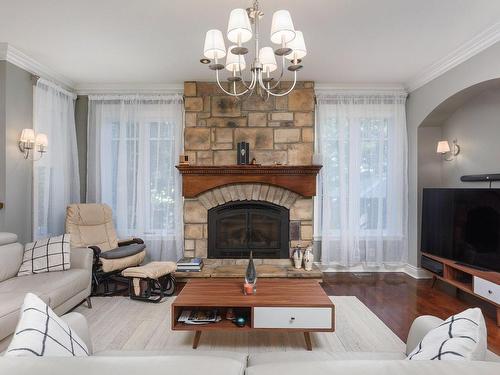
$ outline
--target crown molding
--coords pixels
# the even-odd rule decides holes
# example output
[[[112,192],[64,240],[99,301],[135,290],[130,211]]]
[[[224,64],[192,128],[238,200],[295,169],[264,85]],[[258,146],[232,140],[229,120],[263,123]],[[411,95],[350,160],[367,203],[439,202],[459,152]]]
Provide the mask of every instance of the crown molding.
[[[80,83],[75,86],[75,90],[78,95],[88,95],[111,94],[159,94],[163,93],[174,94],[183,94],[184,90],[184,84],[162,84],[160,83],[156,84],[148,83],[144,84],[136,83],[138,84],[112,83],[105,84],[99,83]]]
[[[66,77],[58,73],[47,66],[35,60],[11,45],[7,43],[0,43],[0,60],[4,60],[34,75],[44,78],[61,86],[67,90],[72,91],[75,83]]]
[[[315,83],[315,91],[342,91],[344,90],[349,91],[353,90],[354,91],[399,91],[406,92],[405,88],[403,84],[379,84],[357,83]]]
[[[500,41],[500,22],[497,22],[488,28],[457,48],[453,51],[441,59],[437,61],[410,79],[405,85],[408,92],[414,91],[419,88],[479,53]]]

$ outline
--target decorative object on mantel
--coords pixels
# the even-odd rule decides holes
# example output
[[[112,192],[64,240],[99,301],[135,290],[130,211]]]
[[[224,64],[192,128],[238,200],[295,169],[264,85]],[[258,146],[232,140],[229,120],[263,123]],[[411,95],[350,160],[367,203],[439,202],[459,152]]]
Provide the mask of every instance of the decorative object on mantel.
[[[293,259],[295,268],[298,269],[302,268],[303,254],[299,244],[298,243],[293,252]]]
[[[217,29],[207,30],[204,46],[204,55],[210,62],[205,59],[200,60],[203,64],[210,63],[209,68],[215,71],[216,79],[220,89],[228,95],[238,97],[246,94],[251,95],[256,93],[266,100],[271,96],[287,96],[294,88],[297,81],[297,73],[303,66],[299,64],[307,54],[303,35],[301,31],[295,30],[290,13],[286,10],[279,10],[273,13],[270,38],[272,43],[279,45],[275,51],[270,47],[259,48],[259,39],[260,19],[265,15],[260,9],[258,0],[254,0],[252,7],[246,9],[238,8],[231,11],[227,29],[227,37],[230,42],[235,43],[226,49],[222,32]],[[242,73],[246,67],[245,56],[249,50],[242,45],[250,40],[255,35],[254,46],[254,59],[250,67],[251,75],[250,79],[244,79]],[[294,75],[294,81],[288,89],[282,90],[279,86],[283,79],[286,66],[286,60],[290,60],[290,64],[287,68]],[[220,82],[219,72],[225,68],[232,74],[228,79],[231,88],[227,91]],[[279,68],[275,55],[279,57],[281,67],[279,77],[276,81],[270,74]],[[225,66],[219,61],[226,56]],[[254,33],[251,25],[254,24]],[[236,90],[241,87],[241,91]]]
[[[245,275],[245,279],[243,291],[245,295],[255,295],[256,293],[256,289],[257,275],[255,267],[253,260],[253,252],[250,252],[250,256],[248,265],[246,271]]]
[[[179,165],[188,166],[189,166],[189,156],[187,155],[180,155],[179,158]]]
[[[225,185],[239,183],[262,183],[282,187],[292,191],[304,197],[311,197],[316,195],[316,177],[322,166],[317,165],[289,166],[232,165],[220,166],[186,166],[178,165],[176,167],[183,176],[182,183],[182,193],[185,198],[193,198],[206,191]]]
[[[304,252],[303,258],[304,262],[304,269],[307,271],[311,271],[313,266],[314,259],[314,255],[312,249],[312,245],[309,245]]]
[[[247,142],[242,141],[237,144],[237,164],[240,165],[248,165],[249,163],[249,153],[250,155],[249,143]]]
[[[35,134],[34,129],[23,129],[18,143],[19,150],[23,153],[26,160],[31,160],[36,161],[42,158],[43,154],[47,152],[48,138],[46,134],[42,133]],[[35,157],[35,152],[39,152],[39,157],[37,160]]]

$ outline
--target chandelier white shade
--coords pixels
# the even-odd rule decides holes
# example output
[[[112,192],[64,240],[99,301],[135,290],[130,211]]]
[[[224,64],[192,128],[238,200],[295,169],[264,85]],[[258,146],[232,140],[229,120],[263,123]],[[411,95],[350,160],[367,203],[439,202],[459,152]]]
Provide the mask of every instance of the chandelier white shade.
[[[262,47],[259,53],[259,57],[262,64],[262,68],[264,73],[270,73],[276,70],[277,68],[277,64],[274,52],[272,48],[270,47]]]
[[[231,11],[228,24],[227,32],[227,36],[228,40],[234,43],[244,43],[248,41],[252,38],[252,30],[249,18],[246,9],[238,8]]]
[[[292,52],[284,57],[288,59],[288,60],[292,60],[301,59],[307,55],[307,52],[303,35],[301,31],[296,30],[295,33],[295,37],[291,42],[287,43],[287,47],[291,48]]]
[[[238,8],[230,11],[226,35],[231,45],[226,49],[223,35],[219,29],[211,29],[206,34],[204,48],[205,59],[199,60],[205,64],[210,64],[209,68],[215,72],[215,77],[220,90],[229,95],[237,97],[255,93],[266,100],[271,96],[285,96],[293,90],[296,84],[298,71],[302,68],[302,59],[307,53],[303,33],[295,31],[292,19],[288,10],[277,10],[272,17],[270,41],[279,46],[275,49],[268,46],[260,46],[260,22],[264,15],[259,6],[259,0],[254,0],[252,6],[246,9]],[[245,56],[250,50],[243,44],[253,39],[254,44],[252,60]],[[230,71],[230,75],[227,79],[229,86],[221,83],[221,75],[224,70]],[[293,81],[285,76],[286,70],[290,71],[293,75]],[[242,73],[247,67],[247,60],[249,72],[245,78]],[[293,82],[288,85],[279,84],[286,79]],[[270,74],[278,70],[277,80]],[[219,60],[226,57],[225,62]]]
[[[236,55],[231,52],[232,48],[237,47],[233,45],[233,46],[229,47],[226,59],[226,69],[231,72],[238,72],[245,70],[246,66],[245,59],[243,55]]]
[[[211,30],[207,31],[205,39],[204,48],[204,56],[209,59],[214,59],[212,60],[223,58],[226,54],[224,39],[221,31],[216,29]]]
[[[286,10],[278,10],[273,14],[271,30],[271,41],[276,44],[287,43],[291,41],[295,38],[295,31],[290,13]]]

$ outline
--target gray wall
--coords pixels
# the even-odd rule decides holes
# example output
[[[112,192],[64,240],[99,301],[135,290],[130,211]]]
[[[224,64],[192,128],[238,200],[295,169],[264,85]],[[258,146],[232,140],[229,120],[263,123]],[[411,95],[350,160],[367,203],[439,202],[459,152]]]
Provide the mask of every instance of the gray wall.
[[[6,67],[7,63],[4,61],[0,61],[0,202],[4,203],[6,199],[6,177],[5,173],[6,163],[5,141],[6,129],[5,97],[6,91]],[[0,231],[5,231],[5,209],[0,209]]]
[[[86,188],[87,166],[87,134],[88,112],[88,96],[78,96],[75,105],[75,116],[76,132],[78,152],[79,162],[80,186],[81,202],[86,202]]]
[[[5,61],[0,61],[0,89],[2,93],[0,97],[2,103],[0,107],[0,127],[2,151],[0,174],[0,182],[2,186],[0,190],[0,199],[5,205],[0,218],[0,230],[16,233],[19,237],[19,241],[24,242],[30,241],[32,237],[32,162],[25,160],[18,148],[18,140],[22,129],[33,127],[33,86],[31,74]]]
[[[500,89],[491,89],[483,92],[457,110],[442,126],[443,139],[451,141],[456,138],[461,148],[461,152],[453,162],[443,162],[442,172],[442,186],[453,187],[486,187],[489,183],[464,183],[460,181],[460,176],[467,174],[500,173]],[[499,182],[492,186],[500,186]]]
[[[409,264],[416,266],[419,262],[419,215],[420,203],[419,194],[421,185],[418,180],[419,161],[418,152],[419,137],[418,130],[420,126],[431,112],[447,99],[464,89],[489,80],[500,78],[500,44],[499,42],[418,89],[412,92],[409,96],[407,104],[407,115],[409,163],[408,169],[409,179]]]

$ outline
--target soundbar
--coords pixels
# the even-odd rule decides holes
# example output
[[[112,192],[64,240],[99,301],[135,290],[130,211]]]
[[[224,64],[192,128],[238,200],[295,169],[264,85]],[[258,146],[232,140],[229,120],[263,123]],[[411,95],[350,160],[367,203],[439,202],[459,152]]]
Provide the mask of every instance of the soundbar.
[[[483,174],[481,175],[467,175],[461,176],[460,180],[463,182],[482,182],[487,181],[485,182],[494,181],[500,181],[500,174]]]

